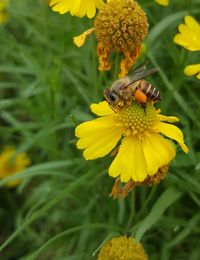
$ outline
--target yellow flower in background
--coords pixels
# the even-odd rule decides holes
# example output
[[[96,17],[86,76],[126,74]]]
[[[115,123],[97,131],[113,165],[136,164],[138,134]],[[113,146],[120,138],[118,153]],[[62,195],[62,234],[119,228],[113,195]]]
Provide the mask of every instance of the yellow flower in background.
[[[184,68],[184,72],[187,76],[191,76],[196,75],[197,78],[200,79],[200,64],[193,64],[195,65],[190,65],[186,66],[185,70]]]
[[[9,0],[0,0],[0,24],[3,24],[7,22],[8,18],[7,9],[9,2]]]
[[[154,0],[159,4],[165,6],[167,6],[169,4],[169,0]]]
[[[125,107],[116,112],[111,109],[106,101],[95,104],[91,104],[91,111],[101,117],[81,124],[75,129],[75,134],[79,139],[77,143],[77,149],[84,149],[83,155],[86,160],[91,160],[102,157],[110,153],[117,145],[120,140],[121,142],[118,152],[109,169],[109,175],[115,178],[119,176],[121,181],[122,182],[126,183],[131,180],[135,182],[142,182],[149,176],[157,175],[159,168],[168,165],[174,157],[176,153],[174,146],[170,140],[163,137],[163,135],[178,142],[184,152],[188,153],[188,149],[184,143],[183,135],[180,129],[170,123],[180,121],[175,117],[169,117],[161,115],[149,101],[145,110],[138,103],[134,102],[131,106]]]
[[[148,258],[141,243],[136,243],[135,239],[131,237],[122,236],[120,237],[115,237],[105,243],[102,247],[100,251],[97,259],[100,260],[147,260]]]
[[[68,12],[73,16],[83,17],[83,16],[87,15],[88,18],[92,18],[94,17],[96,13],[96,9],[101,7],[104,3],[103,0],[60,0],[50,0],[49,3],[49,4],[53,11],[59,12],[60,14],[64,14]]]
[[[179,45],[190,51],[200,51],[200,24],[191,16],[185,16],[185,24],[180,24],[178,28],[179,32],[174,38],[174,42]],[[184,73],[188,76],[196,75],[197,73],[197,78],[200,79],[200,64],[192,64],[194,65],[190,65],[185,68]]]
[[[200,50],[200,26],[198,22],[191,16],[185,16],[184,20],[185,22],[185,24],[180,24],[178,28],[179,32],[174,38],[174,42],[179,45],[190,51],[196,51]]]
[[[135,62],[140,54],[142,43],[147,35],[148,31],[148,21],[146,15],[140,6],[133,0],[110,0],[100,8],[98,13],[95,18],[94,24],[94,28],[89,30],[85,32],[81,35],[74,38],[74,43],[79,47],[83,45],[87,36],[94,31],[96,35],[98,43],[97,50],[98,55],[100,64],[98,69],[102,71],[111,69],[110,56],[111,52],[117,52],[123,54],[123,59],[121,60],[120,69],[121,69],[119,77],[124,77],[128,72]]]
[[[26,153],[21,153],[15,156],[16,151],[15,150],[14,148],[8,147],[4,149],[0,155],[0,179],[3,179],[7,177],[18,173],[22,171],[27,168],[30,164],[30,160]],[[10,181],[5,185],[8,187],[14,187],[20,183],[22,181],[15,179],[17,180]]]

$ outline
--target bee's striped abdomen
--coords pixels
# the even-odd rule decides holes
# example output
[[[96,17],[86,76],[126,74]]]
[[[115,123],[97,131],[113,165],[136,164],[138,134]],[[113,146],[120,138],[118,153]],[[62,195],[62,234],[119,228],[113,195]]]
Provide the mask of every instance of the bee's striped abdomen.
[[[156,88],[151,85],[152,84],[146,81],[143,81],[141,85],[141,88],[140,88],[143,93],[150,99],[154,101],[160,101],[161,99],[160,93]]]

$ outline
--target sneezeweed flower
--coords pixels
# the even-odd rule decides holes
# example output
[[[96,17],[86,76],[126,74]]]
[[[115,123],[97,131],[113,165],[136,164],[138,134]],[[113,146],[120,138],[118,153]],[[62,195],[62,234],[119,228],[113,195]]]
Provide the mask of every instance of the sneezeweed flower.
[[[119,77],[123,77],[127,74],[130,67],[134,64],[140,53],[143,40],[144,40],[147,35],[148,31],[148,21],[146,15],[142,9],[135,0],[111,0],[106,3],[100,8],[98,13],[95,18],[94,25],[94,29],[89,32],[90,33],[86,32],[79,36],[74,38],[74,43],[79,47],[83,45],[87,36],[94,31],[98,42],[97,51],[99,58],[100,64],[98,69],[102,71],[111,69],[110,56],[110,52],[123,53],[123,58],[120,65],[121,71]]]
[[[174,42],[179,45],[190,51],[200,51],[200,24],[191,16],[185,16],[185,24],[180,24],[178,28],[179,32],[174,38]],[[187,66],[184,71],[184,73],[188,76],[197,75],[197,78],[200,79],[200,62],[199,64],[195,64]]]
[[[97,259],[100,260],[147,260],[148,258],[141,243],[136,243],[135,239],[131,237],[122,236],[120,237],[115,237],[108,241],[104,244],[100,251]]]
[[[7,22],[8,18],[7,8],[9,3],[9,0],[0,0],[0,24],[5,24]]]
[[[163,6],[167,6],[169,4],[169,0],[155,0],[157,3]]]
[[[88,18],[92,18],[94,17],[96,13],[96,9],[101,7],[104,3],[103,0],[60,0],[50,0],[49,3],[49,4],[53,11],[58,12],[61,14],[64,14],[68,12],[73,16],[83,17],[83,16],[87,15]]]
[[[26,153],[21,153],[15,156],[15,155],[16,152],[14,148],[8,147],[4,149],[0,155],[0,179],[3,179],[9,176],[14,175],[22,171],[27,168],[30,164],[30,160]],[[5,186],[11,188],[16,186],[22,181],[18,179],[14,179],[16,180],[9,181]]]
[[[156,111],[154,105],[149,101],[145,110],[141,105],[134,101],[130,106],[121,108],[119,111],[114,111],[109,107],[108,102],[104,101],[97,104],[91,104],[91,111],[101,117],[96,119],[82,123],[75,129],[75,134],[79,139],[77,143],[77,149],[84,149],[83,155],[86,160],[91,160],[102,157],[110,153],[118,144],[121,141],[117,154],[109,168],[109,175],[115,178],[119,177],[121,182],[126,183],[130,181],[141,183],[145,181],[149,176],[153,176],[157,174],[160,168],[169,165],[170,161],[175,157],[176,151],[174,146],[171,140],[165,138],[164,136],[176,141],[185,153],[187,153],[188,149],[184,142],[183,134],[180,129],[171,123],[179,121],[177,117],[161,115],[159,110]]]

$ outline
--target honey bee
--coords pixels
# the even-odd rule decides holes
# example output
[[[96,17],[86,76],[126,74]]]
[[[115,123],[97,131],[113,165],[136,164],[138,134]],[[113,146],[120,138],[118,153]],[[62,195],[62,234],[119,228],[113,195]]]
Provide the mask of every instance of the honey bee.
[[[146,66],[147,62],[134,70],[127,76],[123,78],[117,80],[113,83],[111,87],[106,89],[104,92],[104,96],[106,100],[109,104],[114,110],[121,107],[130,105],[134,99],[144,107],[146,107],[146,103],[149,99],[153,102],[157,102],[161,101],[161,99],[160,92],[153,86],[147,81],[143,79],[150,75],[151,75],[159,70],[158,68],[154,68],[147,70],[146,71]]]

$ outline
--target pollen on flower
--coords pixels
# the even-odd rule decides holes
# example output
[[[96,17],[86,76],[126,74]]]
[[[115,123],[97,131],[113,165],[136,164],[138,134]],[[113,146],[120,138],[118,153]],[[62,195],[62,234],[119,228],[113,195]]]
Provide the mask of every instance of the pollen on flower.
[[[106,242],[101,249],[99,254],[98,256],[98,260],[130,260],[128,259],[135,260],[147,260],[148,258],[141,243],[136,243],[135,239],[131,237],[122,236],[120,237],[115,237],[112,239]]]
[[[156,121],[157,113],[154,107],[149,103],[147,103],[147,105],[146,109],[142,108],[141,105],[136,102],[133,102],[131,106],[125,107],[121,109],[118,113],[119,121],[121,122],[121,126],[122,126],[126,129],[125,132],[126,136],[132,132],[133,135],[139,133],[141,133],[147,130],[150,130],[153,125],[154,125]]]

